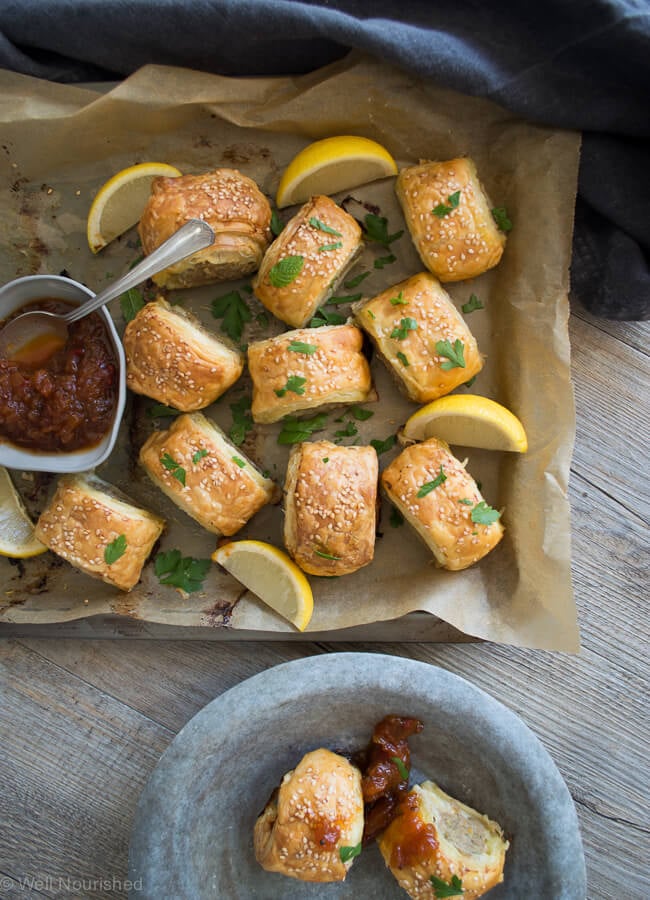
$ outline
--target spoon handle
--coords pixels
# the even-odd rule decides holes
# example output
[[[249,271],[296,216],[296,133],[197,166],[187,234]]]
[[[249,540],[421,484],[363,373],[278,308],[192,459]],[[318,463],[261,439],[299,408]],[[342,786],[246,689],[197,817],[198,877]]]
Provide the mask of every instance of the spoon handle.
[[[202,220],[191,219],[161,245],[122,277],[97,294],[91,299],[63,317],[67,323],[74,322],[99,308],[111,300],[144,281],[151,276],[176,263],[195,252],[210,246],[214,241],[214,233],[210,226]]]

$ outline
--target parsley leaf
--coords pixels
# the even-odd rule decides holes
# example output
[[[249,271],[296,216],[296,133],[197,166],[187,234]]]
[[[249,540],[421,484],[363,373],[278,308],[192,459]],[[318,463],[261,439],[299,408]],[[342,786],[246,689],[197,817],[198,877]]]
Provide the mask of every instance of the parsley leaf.
[[[447,477],[444,472],[441,464],[439,473],[434,480],[423,484],[419,489],[416,496],[421,499],[426,496],[446,481]]]
[[[170,551],[157,553],[154,563],[154,571],[162,584],[177,587],[188,593],[200,590],[211,563],[210,559],[198,559],[190,557],[182,557],[180,550],[176,549]]]
[[[237,456],[232,456],[232,461],[236,463],[235,464],[241,468],[243,468],[246,466],[246,462],[239,457]]]
[[[280,389],[275,389],[275,394],[281,398],[289,391],[290,391],[298,395],[305,395],[305,390],[304,386],[308,380],[304,377],[295,375],[290,375],[288,378],[284,387]]]
[[[127,323],[133,320],[137,314],[145,306],[145,301],[141,291],[135,288],[129,290],[120,296],[120,305],[123,317]]]
[[[495,222],[500,230],[504,232],[508,232],[512,230],[513,224],[509,217],[505,207],[496,207],[491,210]]]
[[[335,437],[347,437],[356,436],[358,433],[358,429],[352,421],[349,421],[346,425],[344,429],[339,430],[335,432]]]
[[[396,442],[397,438],[395,434],[393,434],[388,436],[385,440],[373,439],[370,441],[370,445],[375,449],[378,455],[379,455],[392,449]]]
[[[205,448],[201,448],[194,453],[192,457],[192,463],[195,465],[203,458],[208,455],[208,450]]]
[[[390,303],[395,306],[398,305],[408,305],[408,300],[403,298],[403,292],[401,291],[397,296],[390,299]]]
[[[378,258],[374,260],[374,269],[383,269],[387,265],[394,263],[396,261],[396,257],[392,254],[386,256]]]
[[[298,419],[294,417],[285,417],[282,424],[282,429],[278,436],[278,443],[282,445],[298,443],[306,440],[316,431],[322,430],[325,426],[327,421],[327,415],[323,413],[308,419]]]
[[[430,875],[430,880],[434,890],[434,896],[440,900],[453,896],[459,896],[465,893],[462,887],[462,880],[456,875],[452,875],[450,883],[448,883],[434,875]]]
[[[347,289],[352,289],[358,286],[364,279],[368,277],[372,273],[368,272],[364,272],[344,282],[344,287]]]
[[[418,326],[417,321],[411,317],[406,317],[401,319],[400,324],[393,329],[390,334],[390,338],[401,340],[406,339],[409,331],[417,330]]]
[[[108,544],[107,544],[104,550],[104,560],[107,565],[111,565],[121,558],[126,551],[127,545],[127,540],[125,534],[121,534]]]
[[[402,780],[408,781],[409,775],[409,771],[404,762],[399,756],[394,756],[390,758],[395,764],[399,772],[400,776]]]
[[[241,340],[244,324],[251,321],[252,317],[250,310],[238,291],[233,290],[212,301],[211,308],[213,317],[222,319],[220,329],[236,343]]]
[[[450,205],[446,205],[441,203],[432,209],[433,214],[440,218],[444,217],[453,211],[459,204],[460,190],[448,196],[447,203]]]
[[[335,312],[328,312],[322,308],[318,308],[314,316],[310,321],[308,327],[312,328],[316,327],[320,327],[324,325],[338,325],[343,324],[347,321],[347,317]]]
[[[309,220],[309,224],[313,227],[325,233],[330,234],[337,237],[342,237],[341,233],[324,223],[316,217],[311,217]]]
[[[318,348],[316,345],[311,344],[299,341],[291,341],[288,346],[288,350],[291,351],[301,353],[308,355],[312,355],[317,352]]]
[[[314,553],[318,556],[330,560],[337,561],[341,559],[341,557],[331,554],[326,551],[322,551],[315,548]]]
[[[357,294],[349,295],[333,296],[329,298],[326,302],[327,305],[339,305],[345,303],[350,303],[358,301],[362,296],[361,292]]]
[[[500,518],[500,514],[498,511],[491,507],[483,500],[475,505],[471,512],[471,520],[478,524],[489,525],[494,523]]]
[[[463,313],[470,313],[476,310],[483,309],[484,307],[483,303],[479,299],[476,294],[472,293],[467,303],[463,304],[461,308]]]
[[[368,410],[361,407],[352,407],[351,412],[354,418],[360,421],[364,421],[370,418],[374,415],[374,411]]]
[[[370,241],[379,243],[387,247],[392,243],[400,238],[404,233],[404,229],[392,234],[388,234],[388,221],[386,217],[383,217],[370,213],[364,216],[364,227],[366,238]]]
[[[281,220],[278,211],[274,208],[272,212],[270,224],[270,228],[273,235],[277,237],[282,231],[284,227],[284,225]]]
[[[435,346],[436,352],[439,356],[447,357],[447,361],[440,364],[441,368],[446,371],[456,367],[465,367],[464,352],[464,345],[460,339],[456,339],[453,345],[447,340],[438,341]]]
[[[300,255],[294,255],[285,257],[272,267],[269,273],[269,280],[272,286],[281,288],[289,285],[298,277],[303,267],[304,261],[304,257]]]
[[[318,252],[322,252],[340,249],[343,245],[341,241],[322,245],[318,248]]]
[[[400,511],[394,506],[391,509],[390,518],[389,520],[391,527],[396,528],[401,526],[404,522],[404,518]]]
[[[347,846],[341,846],[339,849],[340,860],[344,863],[360,855],[362,847],[361,841],[360,843],[353,847]]]
[[[160,461],[164,468],[171,472],[173,477],[180,482],[184,488],[186,485],[186,471],[169,453],[165,453],[161,456]]]
[[[179,415],[179,410],[173,408],[162,404],[155,404],[147,409],[147,413],[151,418],[168,417]]]
[[[233,423],[229,431],[229,435],[232,441],[239,447],[244,442],[247,434],[253,427],[253,422],[252,417],[249,411],[251,407],[251,398],[247,396],[243,396],[237,401],[229,405],[233,418]]]
[[[408,367],[410,364],[407,357],[406,356],[403,352],[399,351],[396,354],[396,356],[405,367]]]

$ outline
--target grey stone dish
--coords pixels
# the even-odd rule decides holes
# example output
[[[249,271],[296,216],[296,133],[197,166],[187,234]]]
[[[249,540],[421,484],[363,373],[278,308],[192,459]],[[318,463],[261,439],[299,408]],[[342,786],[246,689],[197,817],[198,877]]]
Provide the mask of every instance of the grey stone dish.
[[[576,812],[570,794],[549,754],[524,723],[498,701],[458,676],[424,663],[375,653],[335,653],[285,663],[250,678],[208,704],[180,732],[160,760],[141,795],[132,832],[129,877],[134,884],[132,899],[235,900],[343,900],[397,900],[407,897],[387,869],[375,845],[363,851],[342,884],[309,884],[262,870],[254,858],[252,837],[254,822],[282,777],[307,751],[323,746],[336,750],[365,747],[375,723],[389,713],[414,716],[424,721],[424,732],[412,739],[412,783],[432,778],[448,792],[499,822],[511,844],[506,859],[504,883],[488,893],[490,900],[521,900],[526,897],[552,897],[556,900],[584,900],[586,892],[585,866]]]

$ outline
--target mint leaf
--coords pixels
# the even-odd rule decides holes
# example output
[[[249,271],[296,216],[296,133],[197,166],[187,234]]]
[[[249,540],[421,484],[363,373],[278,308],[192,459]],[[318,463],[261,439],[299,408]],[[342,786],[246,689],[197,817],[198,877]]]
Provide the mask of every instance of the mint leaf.
[[[201,459],[208,455],[208,452],[206,448],[201,448],[194,453],[192,457],[192,463],[196,465]]]
[[[279,216],[277,209],[273,208],[272,212],[270,224],[270,228],[273,235],[277,237],[283,230],[284,226]]]
[[[233,423],[229,431],[229,435],[232,441],[239,447],[244,442],[247,434],[253,427],[253,421],[250,413],[251,403],[251,397],[244,396],[229,406],[233,417]]]
[[[325,233],[330,234],[337,237],[342,237],[341,233],[324,223],[316,217],[311,217],[309,220],[309,224],[313,227]]]
[[[378,455],[380,455],[392,449],[395,445],[397,439],[395,434],[393,434],[388,436],[385,440],[373,439],[370,441],[370,445],[375,449]]]
[[[401,340],[406,339],[409,331],[417,330],[418,326],[417,321],[411,317],[406,317],[401,319],[400,324],[393,329],[390,334],[390,338]]]
[[[162,404],[155,404],[147,409],[147,415],[153,418],[170,417],[179,415],[179,410],[173,408]]]
[[[401,291],[397,296],[390,299],[390,303],[395,306],[398,305],[408,305],[408,300],[403,298],[403,292]]]
[[[124,319],[127,323],[133,320],[137,314],[145,306],[145,301],[142,292],[137,289],[131,289],[120,296],[119,300],[122,313]]]
[[[392,234],[388,233],[388,219],[371,213],[365,216],[364,221],[364,229],[367,240],[379,243],[387,247],[393,242],[399,239],[404,233],[404,229]]]
[[[504,232],[508,232],[512,230],[513,224],[509,217],[505,207],[496,207],[491,210],[495,223],[500,230]]]
[[[360,855],[362,847],[361,841],[360,843],[353,847],[343,846],[339,848],[339,853],[341,861],[345,863],[346,862]]]
[[[434,890],[434,895],[439,900],[450,897],[463,895],[464,891],[461,879],[456,875],[452,876],[450,883],[448,883],[434,875],[430,875],[430,880]]]
[[[408,782],[409,775],[409,771],[406,766],[404,762],[399,756],[394,756],[390,758],[395,764],[399,772],[401,779]]]
[[[111,565],[121,558],[126,551],[127,545],[126,535],[122,534],[106,545],[104,552],[104,560],[107,565]]]
[[[338,325],[343,324],[347,321],[347,317],[335,312],[328,312],[322,308],[318,308],[314,316],[310,321],[308,327],[312,328],[327,325]]]
[[[453,211],[459,205],[460,191],[457,191],[448,196],[447,203],[450,205],[439,204],[432,209],[433,214],[440,218],[444,217]]]
[[[446,362],[441,363],[441,368],[446,371],[456,367],[465,367],[464,352],[464,346],[461,340],[457,339],[452,346],[448,340],[442,340],[435,343],[436,352],[439,356],[448,357]]]
[[[284,387],[280,389],[275,389],[275,394],[280,398],[286,395],[287,392],[290,391],[298,395],[304,395],[305,391],[304,386],[308,380],[304,377],[295,375],[290,375]]]
[[[410,364],[408,360],[408,359],[404,353],[400,351],[399,350],[396,354],[397,359],[407,368]]]
[[[340,249],[343,245],[341,241],[333,243],[321,245],[318,249],[319,252],[323,252],[328,251]]]
[[[212,301],[211,308],[213,317],[222,319],[220,327],[221,331],[228,335],[237,344],[241,339],[245,323],[250,322],[253,317],[245,301],[241,297],[238,291],[234,290]]]
[[[236,463],[235,464],[241,468],[243,468],[246,466],[246,462],[239,457],[237,456],[232,456],[232,461]]]
[[[282,429],[278,437],[278,443],[284,445],[298,443],[306,440],[316,431],[322,430],[325,426],[327,422],[327,415],[323,413],[308,419],[298,419],[294,417],[285,417],[282,423]]]
[[[364,421],[370,418],[374,415],[374,412],[360,407],[352,407],[351,412],[354,418],[360,421]]]
[[[396,261],[396,257],[391,253],[390,255],[378,258],[374,260],[374,269],[383,269],[387,265],[394,263]]]
[[[211,563],[210,559],[197,559],[190,557],[182,557],[180,550],[175,549],[167,552],[162,552],[157,555],[154,562],[154,571],[162,584],[179,588],[188,593],[200,590]]]
[[[471,506],[473,505],[473,501],[471,499],[467,498],[460,498],[458,502],[465,505]]]
[[[312,355],[317,352],[318,348],[316,345],[311,344],[299,341],[291,341],[288,346],[288,350],[291,351],[301,353],[308,355]]]
[[[472,312],[476,310],[483,309],[484,307],[483,303],[479,300],[476,294],[472,293],[470,296],[469,301],[461,306],[462,312],[467,314]]]
[[[361,292],[357,294],[349,295],[333,296],[329,298],[326,302],[327,305],[339,305],[345,303],[350,303],[358,301],[362,296]]]
[[[171,472],[173,477],[184,487],[186,486],[186,471],[169,453],[165,453],[161,456],[160,461],[164,468]]]
[[[364,279],[368,277],[372,273],[368,272],[364,272],[344,282],[344,287],[347,289],[352,289],[358,286]]]
[[[331,554],[326,551],[322,551],[318,549],[314,549],[314,553],[318,556],[330,560],[337,561],[341,559],[341,557],[337,556]]]
[[[490,525],[497,521],[500,517],[500,513],[491,507],[483,500],[476,504],[471,512],[471,520],[477,524]]]
[[[302,270],[304,262],[304,257],[299,255],[285,257],[272,267],[269,273],[269,280],[272,286],[281,288],[289,285],[296,279]]]
[[[355,436],[358,434],[358,429],[351,420],[350,422],[347,423],[345,428],[335,432],[335,437],[339,437],[341,438]]]
[[[426,496],[446,481],[447,477],[444,473],[442,465],[441,464],[439,473],[434,480],[423,484],[419,489],[416,496],[421,499]]]

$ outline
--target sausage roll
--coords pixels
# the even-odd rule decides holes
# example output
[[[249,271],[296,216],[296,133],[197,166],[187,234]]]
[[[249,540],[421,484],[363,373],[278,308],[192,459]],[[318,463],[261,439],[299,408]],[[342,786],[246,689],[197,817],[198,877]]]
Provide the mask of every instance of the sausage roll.
[[[325,440],[297,444],[292,449],[286,474],[284,540],[287,550],[301,569],[310,574],[330,576],[349,574],[370,563],[373,559],[376,529],[378,462],[376,451],[370,446],[339,446]]]
[[[451,879],[458,879],[462,887],[462,897],[469,900],[481,897],[494,886],[502,882],[506,851],[509,845],[497,823],[468,806],[447,795],[434,782],[426,781],[411,790],[401,802],[396,816],[377,841],[384,860],[403,889],[415,900],[434,900],[441,895],[431,877],[452,887],[458,887]]]
[[[486,504],[476,483],[464,466],[450,451],[446,443],[434,437],[405,448],[382,473],[381,480],[388,497],[423,539],[432,552],[438,565],[449,570],[460,570],[468,567],[483,557],[499,543],[504,532],[498,513]]]
[[[139,580],[142,568],[165,524],[163,519],[135,505],[119,490],[93,475],[81,474],[60,476],[54,495],[38,520],[35,531],[40,541],[75,567],[122,590],[129,591]]]
[[[271,209],[268,201],[254,181],[234,169],[221,168],[204,174],[154,178],[152,185],[151,195],[141,217],[138,228],[144,253],[148,255],[190,219],[197,218],[206,221],[215,232],[215,241],[211,246],[197,252],[152,277],[159,286],[170,289],[187,287],[239,278],[257,270],[272,236],[270,231]]]
[[[272,423],[289,414],[294,414],[326,405],[349,404],[363,402],[369,398],[372,388],[370,369],[362,350],[363,333],[353,325],[342,325],[290,331],[263,341],[253,343],[248,346],[248,365],[253,384],[252,416],[255,422]]]
[[[327,196],[315,196],[290,220],[268,250],[253,283],[255,294],[267,309],[278,318],[294,327],[301,327],[307,324],[321,304],[334,292],[336,285],[355,261],[362,247],[361,229],[356,220]]]
[[[229,441],[219,427],[201,413],[179,415],[167,431],[156,431],[151,434],[141,449],[139,459],[152,481],[178,506],[207,530],[216,534],[231,535],[239,531],[254,514],[265,505],[280,500],[280,491],[273,481],[263,476],[241,450]]]
[[[434,276],[422,272],[392,287],[373,298],[354,305],[355,319],[371,337],[384,361],[392,371],[409,399],[421,403],[426,403],[450,392],[476,375],[483,367],[483,360],[474,337],[449,296]]]
[[[127,386],[136,393],[143,394],[182,411],[194,411],[209,405],[226,391],[242,374],[244,363],[243,355],[229,346],[207,329],[190,313],[178,306],[172,306],[165,300],[160,298],[145,305],[127,325],[123,339],[127,364]]]
[[[479,180],[473,161],[467,157],[441,162],[421,161],[419,165],[403,169],[396,179],[396,191],[412,238],[424,265],[443,282],[453,282],[476,277],[499,263],[505,246],[506,236],[497,226],[492,213],[491,204]]]
[[[335,882],[344,880],[357,854],[349,851],[360,849],[364,823],[364,807],[359,770],[341,756],[326,749],[318,749],[305,755],[294,770],[287,773],[254,826],[254,847],[256,859],[265,870],[309,882]]]

